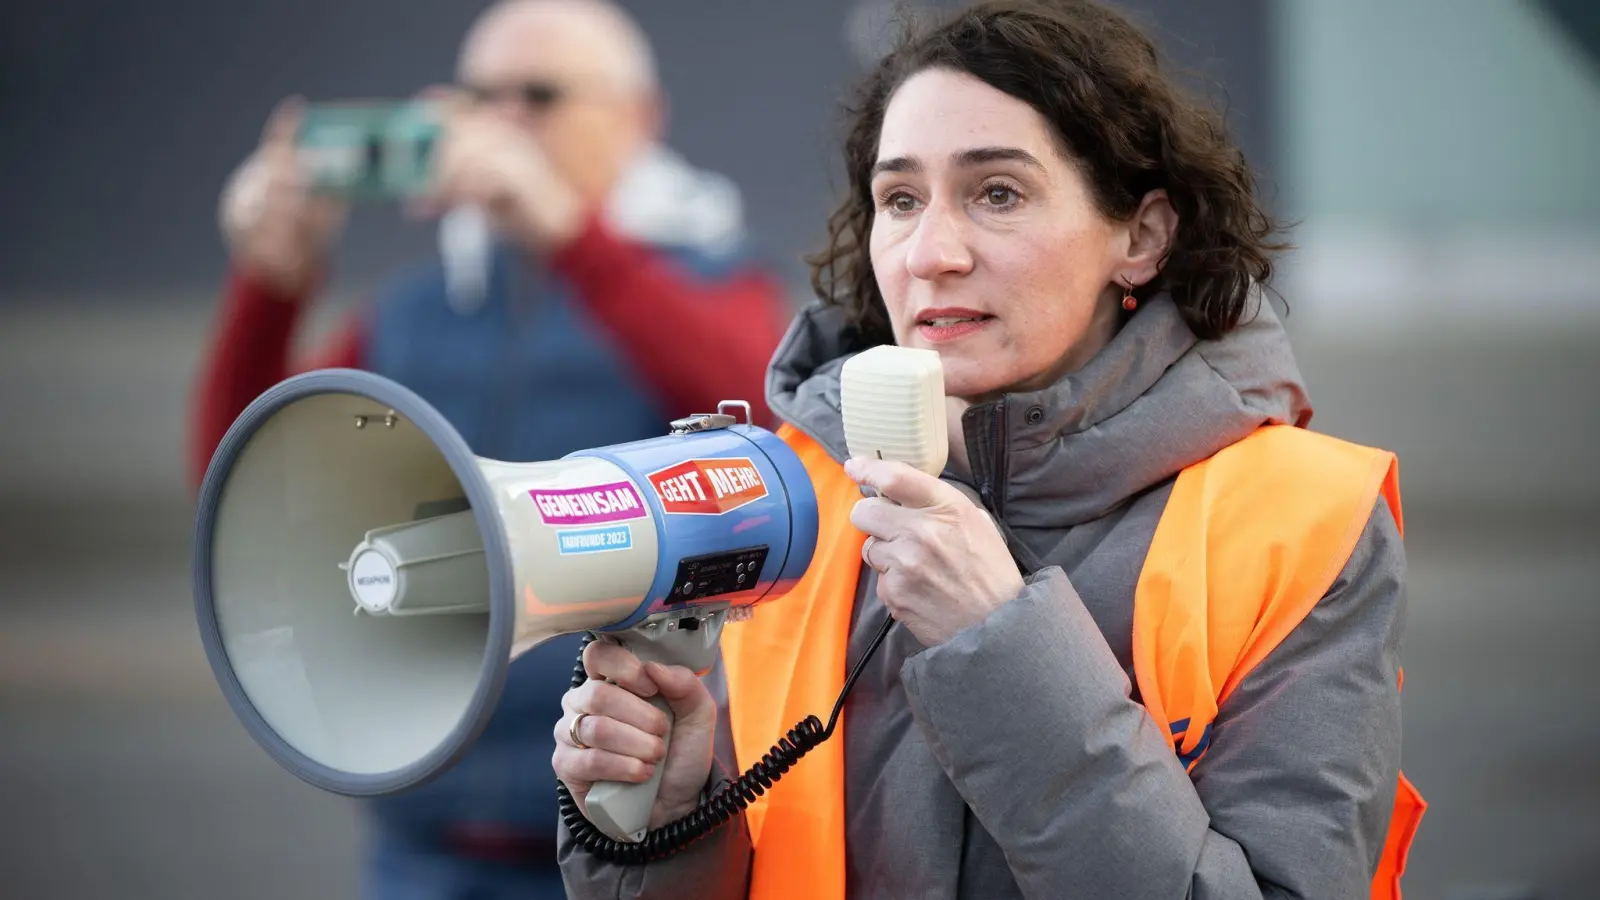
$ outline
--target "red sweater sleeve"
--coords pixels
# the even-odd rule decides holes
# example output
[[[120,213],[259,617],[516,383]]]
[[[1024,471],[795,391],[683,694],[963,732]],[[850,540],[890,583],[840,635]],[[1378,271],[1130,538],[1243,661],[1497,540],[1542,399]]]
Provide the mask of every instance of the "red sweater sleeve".
[[[228,276],[217,329],[201,361],[191,424],[190,465],[192,484],[198,485],[222,437],[250,402],[273,385],[297,371],[320,368],[361,366],[363,338],[359,320],[352,318],[328,345],[301,366],[291,368],[289,353],[294,331],[306,298],[281,296],[235,270]]]
[[[791,317],[783,292],[773,278],[752,269],[718,281],[698,278],[656,250],[616,236],[595,219],[578,238],[552,256],[551,265],[573,285],[582,302],[622,348],[641,377],[660,395],[670,417],[713,411],[721,399],[749,400],[755,423],[770,426],[770,415],[764,399],[765,371]]]

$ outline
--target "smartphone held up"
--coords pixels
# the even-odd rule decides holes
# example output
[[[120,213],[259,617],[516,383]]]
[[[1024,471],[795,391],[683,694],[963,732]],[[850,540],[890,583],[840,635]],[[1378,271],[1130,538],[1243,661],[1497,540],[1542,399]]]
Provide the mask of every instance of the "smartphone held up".
[[[297,154],[314,190],[359,200],[407,200],[421,195],[427,190],[441,127],[438,106],[422,100],[401,101],[339,101],[309,104],[303,110],[296,140]]]
[[[423,198],[430,188],[442,125],[439,104],[424,100],[399,101],[337,101],[308,104],[302,112],[296,139],[296,156],[314,191],[354,201],[407,202]],[[488,218],[479,208],[462,206],[443,211],[439,225],[439,249],[446,276],[447,297],[453,308],[464,314],[477,310],[485,298],[491,264],[492,236]]]

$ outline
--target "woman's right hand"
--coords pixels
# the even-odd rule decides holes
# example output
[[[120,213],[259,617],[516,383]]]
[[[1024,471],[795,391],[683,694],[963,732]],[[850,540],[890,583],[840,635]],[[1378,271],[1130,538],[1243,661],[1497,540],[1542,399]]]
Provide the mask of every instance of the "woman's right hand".
[[[658,764],[665,767],[648,827],[654,829],[682,817],[697,807],[710,774],[717,712],[715,701],[698,677],[687,667],[645,663],[620,645],[598,639],[586,647],[582,658],[590,680],[563,695],[563,715],[553,728],[557,747],[552,758],[553,769],[587,817],[586,795],[597,781],[640,783],[648,779]],[[668,718],[644,699],[659,694],[674,712],[670,744],[663,761],[663,737],[668,733]],[[573,742],[572,722],[583,714],[576,730],[581,747]]]

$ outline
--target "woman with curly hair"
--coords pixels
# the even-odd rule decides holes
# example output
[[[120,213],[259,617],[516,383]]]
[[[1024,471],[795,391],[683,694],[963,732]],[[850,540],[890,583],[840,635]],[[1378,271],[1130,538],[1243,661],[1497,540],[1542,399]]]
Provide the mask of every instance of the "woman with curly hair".
[[[1400,773],[1405,561],[1394,456],[1309,431],[1311,408],[1284,331],[1260,293],[1272,275],[1277,229],[1254,194],[1251,173],[1214,112],[1182,95],[1162,71],[1152,42],[1118,13],[1092,0],[980,3],[903,42],[866,78],[844,150],[850,192],[830,221],[828,248],[813,260],[818,299],[795,320],[769,371],[767,400],[816,485],[822,525],[812,569],[790,594],[724,631],[720,664],[707,676],[641,662],[615,643],[586,648],[587,682],[566,695],[554,764],[580,815],[590,784],[662,776],[651,827],[668,826],[708,799],[733,812],[723,826],[671,857],[630,865],[605,861],[590,842],[564,836],[560,859],[572,897],[1244,898],[1397,896],[1406,851],[1425,804]],[[951,421],[949,466],[939,479],[892,461],[848,457],[839,407],[841,365],[854,354],[889,343],[939,352]],[[732,801],[728,777],[756,763],[791,722],[827,709],[864,656],[835,733],[758,796]],[[675,710],[672,724],[642,698],[660,695]]]

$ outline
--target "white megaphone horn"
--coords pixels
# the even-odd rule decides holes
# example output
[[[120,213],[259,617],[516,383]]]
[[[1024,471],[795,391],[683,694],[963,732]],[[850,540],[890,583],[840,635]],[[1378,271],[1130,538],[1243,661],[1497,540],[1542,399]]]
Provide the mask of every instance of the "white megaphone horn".
[[[335,368],[292,377],[259,396],[236,420],[214,454],[199,493],[193,565],[196,614],[209,663],[227,701],[254,740],[285,769],[318,788],[355,797],[394,793],[432,779],[460,759],[493,714],[512,659],[554,636],[586,631],[617,641],[642,658],[705,672],[714,663],[724,622],[790,590],[809,566],[818,536],[817,500],[801,460],[778,435],[748,423],[749,404],[724,402],[717,412],[678,419],[662,437],[575,452],[554,461],[512,463],[477,457],[445,418],[409,389],[372,373]],[[875,347],[848,362],[844,398],[872,416],[845,416],[852,452],[904,459],[936,473],[944,464],[942,373],[932,352]],[[586,797],[588,818],[606,837],[623,844],[643,842],[659,781],[599,784]]]

